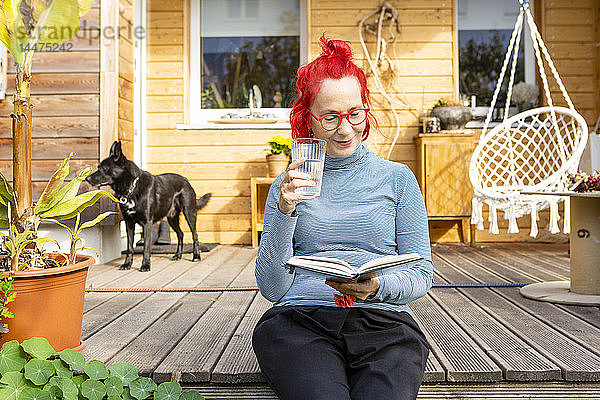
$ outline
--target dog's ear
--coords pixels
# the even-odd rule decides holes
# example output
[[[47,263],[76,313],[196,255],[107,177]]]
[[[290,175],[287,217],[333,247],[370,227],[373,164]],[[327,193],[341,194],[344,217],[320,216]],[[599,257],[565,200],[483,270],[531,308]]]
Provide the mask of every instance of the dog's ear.
[[[123,155],[120,141],[115,141],[112,145],[111,147],[109,156],[116,162],[120,160],[121,159]]]

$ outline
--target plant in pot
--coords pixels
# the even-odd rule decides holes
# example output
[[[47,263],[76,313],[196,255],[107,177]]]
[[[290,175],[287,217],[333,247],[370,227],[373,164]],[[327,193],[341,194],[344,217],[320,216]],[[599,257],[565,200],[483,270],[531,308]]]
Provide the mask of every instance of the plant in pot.
[[[281,136],[274,136],[266,142],[271,147],[266,157],[269,177],[276,177],[280,174],[285,171],[290,162],[291,144],[291,138],[285,138]]]
[[[472,119],[470,108],[463,105],[459,102],[455,100],[446,98],[441,98],[436,103],[431,111],[430,115],[439,118],[442,130],[452,130],[463,129],[467,123]]]
[[[110,193],[102,190],[95,190],[78,194],[81,183],[92,172],[90,167],[80,172],[67,184],[65,180],[69,173],[69,155],[48,182],[38,201],[24,210],[19,209],[17,195],[0,173],[0,229],[7,229],[6,233],[0,232],[0,265],[1,279],[13,281],[15,297],[5,292],[2,302],[13,301],[7,307],[8,313],[2,313],[4,326],[8,325],[8,332],[1,335],[0,344],[14,339],[23,340],[35,336],[45,336],[54,347],[60,350],[67,348],[83,348],[80,339],[82,323],[84,290],[88,267],[95,262],[92,256],[78,255],[78,251],[88,248],[80,234],[83,229],[94,226],[113,212],[105,212],[88,221],[81,223],[81,212],[98,201],[103,195],[117,201]],[[58,243],[53,238],[38,237],[38,228],[41,221],[53,222],[68,229],[71,240],[69,253],[45,253],[41,245],[48,242]],[[73,229],[65,221],[75,219]]]

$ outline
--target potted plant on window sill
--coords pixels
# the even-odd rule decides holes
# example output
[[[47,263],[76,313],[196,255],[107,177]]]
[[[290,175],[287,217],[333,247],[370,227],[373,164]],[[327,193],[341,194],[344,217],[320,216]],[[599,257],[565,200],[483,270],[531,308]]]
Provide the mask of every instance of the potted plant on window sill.
[[[463,105],[461,103],[451,99],[441,98],[436,103],[431,111],[430,115],[436,117],[440,120],[441,130],[452,130],[463,129],[472,118],[472,114],[470,108]]]
[[[88,269],[95,261],[93,257],[86,255],[77,255],[78,251],[88,248],[80,234],[83,229],[94,226],[113,212],[105,212],[86,222],[80,223],[81,211],[94,204],[103,196],[108,196],[114,201],[118,201],[109,193],[100,189],[77,194],[82,181],[92,172],[89,167],[79,173],[68,183],[63,182],[69,173],[69,155],[48,182],[38,201],[24,210],[20,210],[15,193],[0,173],[0,229],[7,229],[7,233],[0,232],[0,252],[4,253],[0,260],[0,278],[11,281],[17,297],[7,307],[1,322],[9,331],[1,335],[0,344],[15,339],[21,341],[36,336],[46,337],[53,347],[59,350],[67,348],[82,349],[81,334],[85,283]],[[58,243],[54,239],[39,237],[36,231],[41,221],[53,222],[69,230],[71,241],[69,253],[44,253],[41,245],[48,242]],[[74,229],[70,228],[64,221],[75,218]]]
[[[271,146],[269,152],[266,156],[269,177],[276,177],[285,171],[290,162],[291,144],[291,138],[285,138],[281,136],[274,136],[266,142]]]

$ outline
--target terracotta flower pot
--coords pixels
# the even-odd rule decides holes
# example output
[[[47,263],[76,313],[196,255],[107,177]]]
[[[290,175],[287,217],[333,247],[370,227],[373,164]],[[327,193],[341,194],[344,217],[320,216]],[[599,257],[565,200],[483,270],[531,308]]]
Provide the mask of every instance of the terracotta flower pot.
[[[281,173],[285,171],[289,163],[289,156],[282,154],[272,154],[266,156],[269,177],[278,177]]]
[[[9,304],[9,308],[15,315],[14,319],[5,319],[0,322],[8,323],[9,333],[1,336],[0,345],[11,340],[23,341],[32,337],[46,337],[57,352],[67,348],[82,350],[85,346],[81,340],[81,335],[85,285],[88,269],[95,261],[93,257],[84,255],[78,255],[74,264],[63,267],[29,271],[20,271],[15,273],[13,282],[17,295],[15,301]],[[7,271],[2,276],[8,276]],[[55,253],[57,258],[61,256]],[[54,258],[53,254],[48,255]]]

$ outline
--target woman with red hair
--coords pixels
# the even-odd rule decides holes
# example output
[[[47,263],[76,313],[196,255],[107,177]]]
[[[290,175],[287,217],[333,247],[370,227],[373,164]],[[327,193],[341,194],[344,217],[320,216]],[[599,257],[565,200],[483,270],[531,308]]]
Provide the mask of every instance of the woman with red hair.
[[[425,295],[434,282],[426,212],[422,196],[413,173],[405,165],[387,161],[370,152],[363,143],[375,121],[371,114],[368,88],[364,72],[352,62],[352,52],[349,42],[328,39],[323,36],[321,40],[322,52],[315,60],[299,68],[296,82],[298,94],[290,115],[293,138],[312,137],[327,141],[321,193],[318,197],[296,193],[297,188],[314,185],[309,176],[295,170],[304,160],[296,160],[271,186],[266,203],[264,225],[256,263],[255,275],[262,295],[276,304],[260,318],[253,335],[253,347],[262,371],[275,392],[282,400],[415,399],[422,380],[429,349],[427,341],[411,314],[408,303]],[[355,268],[373,259],[388,255],[418,252],[422,259],[405,266],[385,269],[357,282],[339,282],[323,279],[299,268],[290,273],[283,267],[293,255],[310,255],[343,259]]]

